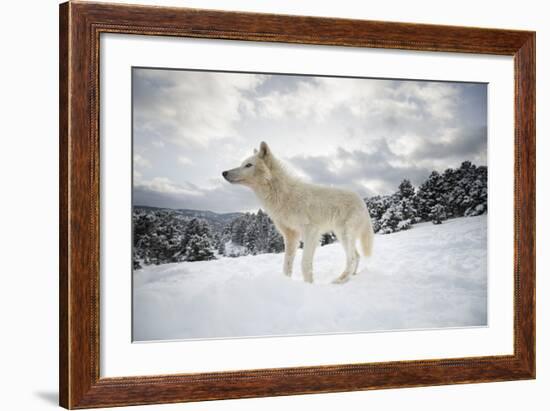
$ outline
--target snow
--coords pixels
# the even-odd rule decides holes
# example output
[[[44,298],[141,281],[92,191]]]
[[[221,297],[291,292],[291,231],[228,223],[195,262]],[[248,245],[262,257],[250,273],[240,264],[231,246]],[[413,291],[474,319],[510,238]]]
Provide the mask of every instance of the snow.
[[[226,255],[228,256],[235,257],[244,256],[248,254],[248,250],[246,247],[236,244],[235,244],[231,241],[226,241],[224,244],[224,250]]]
[[[408,230],[386,235],[376,235],[373,257],[362,257],[357,275],[344,284],[331,284],[344,267],[344,254],[341,246],[337,243],[318,248],[314,260],[314,285],[302,281],[300,271],[301,249],[297,253],[292,279],[282,275],[283,254],[265,254],[196,262],[186,262],[147,267],[134,271],[133,337],[135,341],[313,334],[455,327],[485,326],[487,322],[487,254],[486,239],[487,215],[446,220],[440,226],[429,222],[414,225]]]

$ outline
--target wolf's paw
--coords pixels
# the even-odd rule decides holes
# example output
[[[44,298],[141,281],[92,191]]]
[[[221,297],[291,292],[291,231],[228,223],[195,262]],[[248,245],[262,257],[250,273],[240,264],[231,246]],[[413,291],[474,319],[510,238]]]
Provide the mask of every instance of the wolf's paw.
[[[348,281],[349,279],[349,273],[343,273],[343,274],[339,276],[339,277],[332,281],[333,284],[342,284]]]
[[[304,282],[309,283],[313,283],[313,275],[304,275]]]

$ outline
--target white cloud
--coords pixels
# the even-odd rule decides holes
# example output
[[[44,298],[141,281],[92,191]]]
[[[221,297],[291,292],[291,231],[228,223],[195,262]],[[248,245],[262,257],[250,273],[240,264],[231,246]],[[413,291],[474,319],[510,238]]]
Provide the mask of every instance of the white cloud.
[[[272,140],[285,139],[284,143],[278,148],[282,154],[290,156],[300,151],[315,155],[335,153],[337,146],[369,151],[369,141],[380,138],[401,140],[393,142],[392,148],[400,155],[411,154],[415,147],[427,141],[439,138],[439,134],[445,129],[449,129],[456,120],[457,105],[459,101],[460,89],[454,85],[446,83],[338,78],[310,78],[306,80],[299,80],[293,89],[272,89],[256,98],[256,112],[261,121],[271,126],[266,127],[266,133]],[[412,136],[414,140],[407,140]]]
[[[376,93],[380,86],[372,82],[363,82],[353,79],[329,78],[317,78],[313,81],[303,81],[299,82],[296,90],[283,92],[276,90],[264,96],[258,98],[259,112],[262,116],[277,119],[285,117],[305,118],[309,117],[317,121],[322,121],[336,109],[344,106],[353,113],[359,114],[361,110],[360,106],[371,98]]]
[[[415,152],[423,143],[423,138],[417,135],[411,134],[404,134],[399,136],[388,141],[388,145],[392,152],[398,156],[408,156]]]
[[[427,111],[434,117],[438,119],[445,119],[447,120],[452,118],[459,94],[459,90],[454,84],[437,82],[402,82],[399,88],[400,94],[405,97],[414,98],[423,103]]]
[[[348,110],[354,116],[363,118],[375,115],[386,115],[390,113],[402,119],[420,119],[425,111],[438,118],[448,119],[452,116],[459,90],[451,84],[428,82],[402,82],[398,81],[339,78],[317,78],[313,81],[300,81],[296,90],[283,92],[275,90],[268,94],[257,99],[259,107],[258,112],[265,117],[277,119],[288,117],[302,118],[309,117],[318,121],[323,120],[334,111],[338,109]]]
[[[189,183],[185,184],[178,184],[172,181],[166,177],[154,177],[153,179],[146,181],[141,181],[135,185],[140,189],[144,189],[165,194],[180,194],[192,196],[201,196],[205,194]]]
[[[221,177],[221,171],[237,166],[263,140],[267,141],[276,155],[286,161],[296,174],[312,182],[347,187],[365,195],[392,192],[404,177],[419,183],[432,170],[458,166],[462,160],[470,160],[477,164],[486,164],[486,123],[483,86],[435,82],[310,77],[158,70],[141,70],[136,72],[134,145],[136,165],[144,176],[135,174],[142,203],[169,204],[185,207],[232,211],[252,209],[255,205],[251,191],[226,184]]]
[[[133,158],[135,166],[142,168],[151,168],[152,166],[151,162],[149,160],[138,153],[134,153],[134,154]]]
[[[181,155],[179,155],[177,160],[180,165],[187,166],[194,164],[194,162],[189,158],[185,156]]]
[[[245,94],[254,90],[266,77],[261,75],[242,75],[227,73],[196,72],[140,69],[135,72],[136,80],[136,88],[134,104],[135,122],[135,131],[147,137],[154,136],[157,140],[171,142],[184,146],[189,145],[206,145],[213,141],[237,135],[235,125],[240,119],[243,111],[250,112],[251,108],[250,104],[245,104]]]

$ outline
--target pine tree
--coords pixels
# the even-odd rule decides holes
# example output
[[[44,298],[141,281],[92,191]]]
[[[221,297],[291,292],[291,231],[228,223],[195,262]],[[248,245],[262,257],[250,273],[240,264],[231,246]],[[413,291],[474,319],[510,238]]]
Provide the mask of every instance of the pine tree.
[[[218,244],[217,250],[218,254],[223,255],[225,255],[225,241],[222,239]]]
[[[268,236],[267,234],[268,242],[268,246],[266,251],[270,253],[279,253],[284,251],[284,242],[283,238],[277,230],[273,224],[271,224],[268,229]]]
[[[394,203],[388,208],[379,221],[380,225],[380,232],[384,234],[392,233],[399,230],[397,230],[398,225],[401,220],[400,215],[399,217],[398,203]]]
[[[134,270],[141,269],[142,267],[140,259],[138,255],[137,249],[134,246],[133,255],[133,268]]]
[[[230,230],[231,234],[231,242],[237,245],[244,245],[244,234],[246,230],[247,220],[250,215],[248,213],[239,217],[232,221]]]
[[[210,239],[204,235],[193,234],[187,242],[186,257],[186,261],[201,261],[210,260],[214,259],[214,254],[212,250],[212,245]]]
[[[159,209],[135,207],[132,213],[133,229],[133,266],[137,269],[147,265],[214,258],[214,250],[221,255],[241,256],[250,253],[282,252],[284,248],[284,241],[267,214],[262,209],[255,213],[242,214],[225,225],[219,224],[214,220],[212,224],[202,218],[191,218],[178,210]],[[391,233],[409,228],[413,224],[422,221],[432,221],[438,225],[447,218],[453,217],[476,216],[487,212],[487,166],[474,166],[470,161],[465,161],[457,168],[449,168],[442,173],[432,172],[416,190],[409,180],[403,179],[394,194],[374,196],[365,199],[375,232],[384,233]],[[321,245],[329,244],[334,240],[334,235],[328,233],[321,238]]]
[[[256,243],[258,239],[258,226],[255,218],[252,218],[247,222],[245,231],[243,237],[243,243],[242,245],[246,247],[251,253],[255,254],[259,253],[256,246]]]
[[[415,194],[415,190],[413,186],[410,181],[411,180],[405,179],[399,184],[397,195],[398,195],[400,199],[408,199],[412,198]]]
[[[269,244],[269,238],[268,238],[270,226],[274,226],[267,214],[260,209],[256,215],[256,230],[255,253],[261,253],[268,252]]]
[[[419,188],[415,200],[415,205],[420,218],[425,221],[429,221],[432,208],[437,204],[441,205],[445,204],[445,200],[443,196],[443,180],[441,176],[437,171],[433,171],[428,178]]]
[[[208,222],[202,219],[196,218],[192,218],[187,224],[185,228],[184,239],[184,243],[194,235],[210,237],[211,235],[211,230]]]
[[[447,218],[446,213],[444,207],[440,204],[438,204],[434,206],[433,205],[430,215],[431,220],[433,224],[440,224]]]
[[[370,215],[373,226],[374,232],[379,232],[381,228],[381,221],[382,217],[392,203],[392,196],[386,196],[376,196],[366,199],[365,202]]]

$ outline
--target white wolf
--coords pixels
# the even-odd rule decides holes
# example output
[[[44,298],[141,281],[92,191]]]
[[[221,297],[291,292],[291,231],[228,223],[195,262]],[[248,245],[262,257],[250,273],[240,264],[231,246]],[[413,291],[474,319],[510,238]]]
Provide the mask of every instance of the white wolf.
[[[254,155],[244,160],[240,166],[222,173],[223,177],[230,183],[246,185],[253,190],[284,239],[285,251],[283,270],[285,275],[291,276],[295,254],[301,238],[304,243],[302,262],[302,274],[306,282],[313,282],[313,270],[312,263],[315,250],[323,233],[334,232],[344,248],[346,256],[345,271],[333,282],[340,283],[347,281],[350,275],[356,273],[359,261],[359,254],[356,250],[356,240],[361,239],[362,251],[365,256],[371,255],[373,245],[374,235],[369,213],[363,200],[355,193],[347,190],[306,183],[286,171],[279,160],[275,158],[267,144],[262,141],[259,151],[254,149]]]

